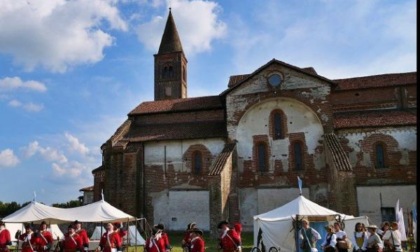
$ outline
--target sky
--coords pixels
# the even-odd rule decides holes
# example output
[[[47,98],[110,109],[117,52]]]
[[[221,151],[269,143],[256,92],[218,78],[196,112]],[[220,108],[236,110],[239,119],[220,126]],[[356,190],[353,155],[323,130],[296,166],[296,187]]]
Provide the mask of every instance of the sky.
[[[229,76],[251,73],[274,58],[297,67],[313,67],[319,75],[333,80],[338,79],[390,73],[412,72],[417,70],[416,0],[213,0],[14,0],[0,0],[0,201],[23,203],[34,200],[48,205],[76,200],[81,194],[80,189],[93,185],[92,170],[101,166],[101,147],[127,118],[127,114],[140,103],[154,100],[154,55],[158,50],[170,7],[172,12],[188,62],[188,97],[210,96],[222,93],[227,87]]]

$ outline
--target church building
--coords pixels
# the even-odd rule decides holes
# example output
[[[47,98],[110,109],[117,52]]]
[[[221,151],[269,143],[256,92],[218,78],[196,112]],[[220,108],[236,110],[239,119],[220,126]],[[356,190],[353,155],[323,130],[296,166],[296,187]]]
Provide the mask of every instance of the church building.
[[[274,58],[251,73],[231,76],[223,92],[216,96],[188,97],[188,76],[188,62],[171,12],[170,11],[158,52],[154,56],[154,100],[142,102],[128,113],[127,118],[101,147],[103,158],[102,165],[92,171],[94,178],[94,201],[99,200],[102,192],[110,204],[134,216],[146,218],[150,224],[163,223],[168,230],[184,230],[189,222],[196,222],[201,229],[214,231],[219,220],[240,221],[245,231],[253,229],[253,216],[278,207],[298,197],[300,193],[310,200],[335,211],[355,216],[366,215],[375,225],[395,217],[395,203],[399,200],[401,207],[408,207],[416,200],[417,160],[417,72],[387,74],[341,79],[332,79],[318,75],[314,68],[295,66]],[[302,192],[298,186],[298,176],[303,182]]]

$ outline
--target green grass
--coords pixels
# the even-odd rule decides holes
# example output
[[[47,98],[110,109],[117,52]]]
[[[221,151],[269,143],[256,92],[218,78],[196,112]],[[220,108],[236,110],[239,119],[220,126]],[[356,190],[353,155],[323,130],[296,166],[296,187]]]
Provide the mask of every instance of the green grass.
[[[183,252],[181,245],[181,242],[183,238],[184,234],[185,233],[179,232],[168,232],[169,237],[171,245],[172,245],[172,252]],[[204,238],[206,246],[206,252],[217,252],[218,250],[218,239],[212,236],[208,233],[204,233]],[[242,233],[242,244],[243,252],[247,252],[251,250],[253,246],[253,233],[248,232],[244,233]],[[142,252],[144,251],[142,246],[138,247],[130,247],[128,248],[128,252]]]

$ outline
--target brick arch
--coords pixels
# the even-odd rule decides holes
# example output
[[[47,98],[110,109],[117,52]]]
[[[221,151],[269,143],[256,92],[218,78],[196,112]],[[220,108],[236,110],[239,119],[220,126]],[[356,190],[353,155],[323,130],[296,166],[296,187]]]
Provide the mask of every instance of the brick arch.
[[[203,175],[207,173],[211,164],[212,157],[211,153],[205,145],[199,144],[194,144],[196,145],[192,145],[184,152],[183,157],[184,162],[185,160],[185,166],[190,172],[194,174],[193,165],[194,165],[194,157],[195,153],[200,152],[202,157],[202,170],[200,175]]]
[[[389,166],[390,162],[389,154],[398,150],[398,145],[399,145],[396,139],[389,135],[377,133],[376,133],[367,137],[362,141],[361,146],[362,152],[364,152],[369,153],[369,154],[371,161],[372,166],[376,166],[376,146],[381,143],[384,149],[384,160],[385,166]]]
[[[324,122],[320,119],[322,115],[320,113],[316,112],[316,111],[320,110],[317,107],[305,100],[299,99],[295,97],[284,96],[280,97],[277,96],[273,97],[262,94],[261,95],[253,97],[254,98],[248,97],[247,100],[248,102],[241,111],[237,110],[235,111],[236,125],[240,125],[239,124],[243,117],[247,112],[251,110],[255,107],[259,105],[268,102],[275,100],[274,101],[281,99],[290,101],[294,101],[302,104],[316,116],[321,125],[325,128],[326,128],[326,126]]]

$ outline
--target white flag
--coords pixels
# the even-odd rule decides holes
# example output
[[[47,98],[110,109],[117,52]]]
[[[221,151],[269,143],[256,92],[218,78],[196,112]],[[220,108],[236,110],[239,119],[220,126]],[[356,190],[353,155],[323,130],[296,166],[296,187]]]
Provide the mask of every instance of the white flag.
[[[399,208],[400,210],[399,203],[399,198],[396,203],[395,212],[395,216],[397,223],[399,219],[398,220],[399,216]]]
[[[300,191],[300,195],[302,195],[302,181],[299,176],[297,176],[298,182],[298,186]]]
[[[404,221],[403,213],[403,209],[401,207],[398,212],[397,222],[398,224],[398,228],[401,234],[401,241],[407,241],[406,232]]]

